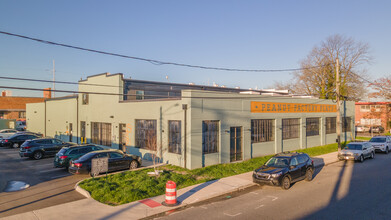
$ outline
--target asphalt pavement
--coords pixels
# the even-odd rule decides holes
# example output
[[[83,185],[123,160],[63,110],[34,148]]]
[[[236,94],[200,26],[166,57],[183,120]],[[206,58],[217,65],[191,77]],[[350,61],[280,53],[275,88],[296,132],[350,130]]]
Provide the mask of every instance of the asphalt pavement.
[[[18,149],[2,148],[1,146],[0,151],[0,218],[30,211],[83,199],[86,198],[74,190],[74,187],[77,182],[88,177],[84,176],[75,176],[68,173],[65,169],[53,168],[53,157],[40,160],[34,160],[27,158],[21,158],[18,153]],[[4,192],[4,190],[11,181],[20,181],[28,184],[29,188],[20,191],[12,192]]]
[[[111,206],[100,203],[91,198],[84,199],[59,205],[7,217],[6,219],[56,219],[61,212],[61,219],[73,219],[77,218],[82,219],[135,219],[159,217],[164,213],[169,213],[181,208],[186,208],[199,203],[207,201],[214,198],[232,193],[239,192],[251,187],[257,186],[252,181],[252,172],[242,174],[200,184],[184,188],[177,191],[179,205],[175,207],[169,207],[161,205],[165,199],[165,195],[163,195],[126,204],[118,206]],[[335,152],[314,158],[314,162],[317,169],[321,169],[325,165],[332,164],[337,162],[337,153]],[[65,213],[63,210],[67,210]],[[78,190],[83,191],[79,188]]]

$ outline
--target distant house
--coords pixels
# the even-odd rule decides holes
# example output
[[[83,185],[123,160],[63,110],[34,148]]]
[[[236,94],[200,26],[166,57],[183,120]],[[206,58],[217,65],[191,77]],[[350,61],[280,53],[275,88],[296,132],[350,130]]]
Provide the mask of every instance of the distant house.
[[[373,126],[381,126],[385,128],[387,130],[391,128],[390,123],[391,118],[390,116],[391,106],[391,102],[356,102],[355,107],[355,125],[362,125],[370,127]]]

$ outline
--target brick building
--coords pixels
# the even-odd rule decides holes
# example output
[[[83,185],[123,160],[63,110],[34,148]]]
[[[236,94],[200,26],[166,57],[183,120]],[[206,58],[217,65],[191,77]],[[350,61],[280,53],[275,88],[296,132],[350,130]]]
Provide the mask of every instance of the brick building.
[[[29,103],[35,103],[42,102],[46,99],[42,98],[36,97],[19,97],[5,96],[1,96],[0,99],[0,118],[3,119],[17,119],[25,120],[26,118],[26,104]]]
[[[391,102],[356,102],[355,107],[355,125],[362,125],[370,127],[373,126],[379,126],[379,125],[383,127],[387,130],[389,130],[391,126],[390,127],[391,114],[390,116],[391,106]]]

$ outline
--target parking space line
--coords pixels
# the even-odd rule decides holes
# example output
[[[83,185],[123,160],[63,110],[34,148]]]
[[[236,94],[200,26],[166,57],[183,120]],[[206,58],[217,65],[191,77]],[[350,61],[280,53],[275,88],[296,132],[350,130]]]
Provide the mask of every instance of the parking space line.
[[[61,175],[52,177],[49,179],[63,178],[61,177],[71,176],[67,174],[65,175]]]
[[[268,196],[266,197],[273,198],[272,201],[274,201],[278,199],[278,197],[272,196]]]
[[[238,213],[233,215],[225,213],[222,214],[232,217],[235,217],[242,214],[243,213]]]
[[[265,205],[261,205],[257,207],[254,209],[258,209],[264,206]]]
[[[59,169],[49,169],[51,170],[46,170],[38,171],[39,173],[43,173],[56,171]]]

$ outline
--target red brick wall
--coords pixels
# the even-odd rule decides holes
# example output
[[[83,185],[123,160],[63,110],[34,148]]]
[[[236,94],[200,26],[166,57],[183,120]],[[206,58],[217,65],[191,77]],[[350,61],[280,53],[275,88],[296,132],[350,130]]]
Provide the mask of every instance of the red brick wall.
[[[0,111],[5,112],[4,117],[4,119],[20,119],[19,116],[19,111],[26,111],[26,104],[29,103],[33,103],[42,102],[46,99],[42,98],[30,97],[0,97]]]
[[[368,103],[370,102],[366,103],[356,103],[355,108],[355,125],[361,125],[361,120],[362,118],[367,119],[381,119],[381,125],[387,130],[391,129],[389,125],[388,127],[388,122],[391,119],[389,110],[390,111],[389,107],[386,107],[391,103],[381,102],[374,102]],[[381,111],[380,112],[376,112],[374,108],[373,109],[372,107],[370,112],[361,112],[361,106],[364,105],[372,105],[370,106],[379,105],[381,109]]]

